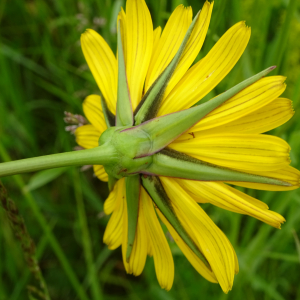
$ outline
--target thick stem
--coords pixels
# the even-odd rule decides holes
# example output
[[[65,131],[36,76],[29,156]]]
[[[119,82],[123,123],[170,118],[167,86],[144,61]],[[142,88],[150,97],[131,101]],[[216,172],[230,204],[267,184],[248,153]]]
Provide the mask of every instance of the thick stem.
[[[0,177],[13,175],[22,173],[31,172],[47,169],[70,166],[91,165],[101,165],[113,162],[116,158],[116,154],[113,147],[105,143],[104,145],[90,149],[49,155],[25,159],[3,163],[0,164]]]

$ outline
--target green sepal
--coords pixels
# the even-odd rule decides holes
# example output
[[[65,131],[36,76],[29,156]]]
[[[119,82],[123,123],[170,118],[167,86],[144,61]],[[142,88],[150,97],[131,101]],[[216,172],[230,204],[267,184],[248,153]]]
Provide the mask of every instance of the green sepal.
[[[229,90],[207,102],[181,111],[156,118],[143,123],[139,125],[126,130],[126,134],[141,136],[142,131],[146,137],[147,135],[147,140],[151,139],[151,149],[147,152],[145,151],[145,147],[137,152],[137,157],[152,155],[165,147],[182,134],[198,122],[209,113],[221,105],[227,100],[245,88],[257,81],[275,68],[276,67],[271,67],[263,71],[242,82]]]
[[[127,213],[128,221],[128,233],[127,244],[126,261],[129,262],[130,257],[133,247],[135,237],[137,229],[138,215],[139,208],[140,186],[140,176],[138,175],[133,175],[135,176],[130,176],[125,178],[126,190]]]
[[[187,245],[207,267],[211,270],[211,268],[208,262],[205,257],[196,245],[188,233],[184,228],[177,217],[173,208],[172,203],[169,198],[162,185],[158,177],[154,176],[142,176],[143,185],[147,191],[158,208],[172,226]]]
[[[104,98],[101,95],[101,102],[102,110],[107,128],[109,128],[113,126],[115,126],[115,115],[110,111]]]
[[[133,125],[133,114],[130,96],[127,79],[126,72],[125,62],[123,49],[121,35],[120,21],[119,20],[118,27],[118,83],[117,101],[116,110],[116,126],[124,126]]]
[[[166,68],[161,74],[155,81],[144,96],[141,101],[136,110],[135,120],[135,124],[138,125],[146,121],[155,117],[156,116],[162,99],[166,88],[177,66],[191,34],[194,27],[199,17],[200,12],[198,12],[188,29],[182,42],[176,54],[172,60]]]
[[[217,101],[224,102],[223,99],[225,99],[225,101],[232,97],[239,92],[245,88],[249,86],[268,74],[269,73],[276,68],[276,66],[272,66],[258,73],[247,79],[236,85],[230,89],[225,92],[207,102],[216,101],[217,98],[219,100]],[[195,106],[202,105],[201,100],[196,103],[192,106]]]
[[[291,184],[274,178],[261,176],[235,170],[219,166],[202,161],[177,151],[169,149],[165,149],[153,156],[153,160],[151,165],[145,170],[145,174],[149,174],[187,179],[203,181],[216,181],[247,182],[276,185],[283,186],[291,186]]]
[[[115,185],[118,180],[118,179],[110,175],[108,175],[108,185],[109,191],[110,193],[113,189]]]

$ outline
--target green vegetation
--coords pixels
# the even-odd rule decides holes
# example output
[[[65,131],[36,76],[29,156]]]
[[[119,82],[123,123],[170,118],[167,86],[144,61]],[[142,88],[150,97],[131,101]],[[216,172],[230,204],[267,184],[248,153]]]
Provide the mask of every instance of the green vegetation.
[[[73,167],[3,178],[2,182],[19,210],[18,221],[23,216],[28,232],[36,245],[36,256],[50,295],[52,299],[108,300],[117,299],[171,299],[251,300],[258,299],[270,300],[300,299],[300,194],[299,190],[288,192],[266,192],[243,189],[249,194],[267,203],[271,209],[283,215],[287,221],[280,231],[249,217],[231,213],[209,205],[204,205],[205,210],[227,235],[236,250],[240,265],[240,273],[236,276],[233,290],[227,295],[223,294],[219,286],[205,281],[191,266],[174,243],[170,241],[175,263],[175,276],[174,285],[170,292],[161,290],[156,280],[152,258],[148,258],[144,272],[138,277],[127,275],[124,269],[120,249],[109,251],[102,241],[103,234],[108,218],[103,212],[103,204],[108,192],[107,185],[94,177],[91,169],[83,172]],[[87,28],[93,28],[103,36],[112,48],[116,50],[116,17],[123,0],[79,0],[49,1],[41,0],[15,1],[1,0],[0,8],[0,161],[4,161],[69,151],[75,146],[74,137],[64,130],[64,111],[82,114],[82,102],[86,95],[99,92],[95,82],[84,60],[79,44],[80,34]],[[272,132],[288,141],[292,148],[292,166],[300,168],[300,3],[295,0],[216,0],[209,32],[198,60],[205,55],[222,34],[231,26],[241,20],[246,20],[246,24],[252,28],[252,36],[246,51],[234,69],[205,99],[209,99],[271,65],[277,65],[276,73],[288,76],[285,96],[293,100],[296,113],[293,119]],[[40,289],[28,266],[28,255],[22,249],[20,241],[15,237],[6,211],[0,208],[0,300],[43,299],[34,289]],[[179,4],[192,5],[194,13],[202,7],[204,0],[146,0],[151,12],[155,26],[163,26],[171,11]]]

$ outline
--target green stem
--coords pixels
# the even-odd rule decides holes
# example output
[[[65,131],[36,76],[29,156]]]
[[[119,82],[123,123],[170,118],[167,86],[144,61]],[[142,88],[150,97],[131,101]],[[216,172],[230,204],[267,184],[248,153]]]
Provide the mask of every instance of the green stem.
[[[90,149],[77,151],[68,152],[37,157],[8,162],[0,164],[0,177],[13,175],[22,173],[31,172],[47,169],[70,166],[91,165],[102,165],[105,163],[109,163],[113,161],[115,156],[113,155],[114,151],[112,147],[108,144],[104,144],[104,145]]]

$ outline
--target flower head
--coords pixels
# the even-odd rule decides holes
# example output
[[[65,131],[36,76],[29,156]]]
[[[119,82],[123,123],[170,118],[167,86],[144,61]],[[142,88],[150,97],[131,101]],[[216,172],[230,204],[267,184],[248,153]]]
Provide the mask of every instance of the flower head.
[[[150,14],[144,0],[127,0],[126,12],[122,9],[118,17],[118,52],[116,57],[101,35],[89,29],[83,34],[81,40],[83,53],[103,96],[93,95],[86,98],[83,104],[83,110],[90,124],[78,127],[75,133],[78,144],[85,148],[94,148],[112,141],[113,145],[111,156],[115,157],[115,162],[104,165],[94,165],[94,172],[100,180],[109,181],[111,192],[104,205],[104,212],[111,216],[104,235],[104,241],[111,250],[121,246],[125,268],[128,273],[139,275],[143,270],[147,256],[153,256],[157,278],[162,288],[169,290],[172,286],[174,274],[174,263],[168,243],[159,220],[165,224],[178,246],[198,272],[209,281],[219,283],[224,292],[228,292],[232,287],[234,276],[238,271],[238,262],[234,249],[225,235],[208,216],[198,203],[209,203],[234,212],[249,215],[277,228],[285,221],[282,216],[269,210],[267,205],[233,188],[227,183],[245,187],[267,190],[291,190],[299,187],[299,171],[290,166],[289,146],[284,140],[263,133],[283,124],[292,117],[293,111],[290,100],[279,97],[285,89],[285,78],[281,76],[262,77],[274,68],[268,69],[204,104],[199,101],[206,95],[228,74],[242,54],[250,38],[250,29],[241,21],[229,29],[205,57],[191,67],[203,44],[209,25],[213,3],[206,2],[192,22],[192,9],[178,6],[172,14],[163,30],[159,27],[154,30]]]

